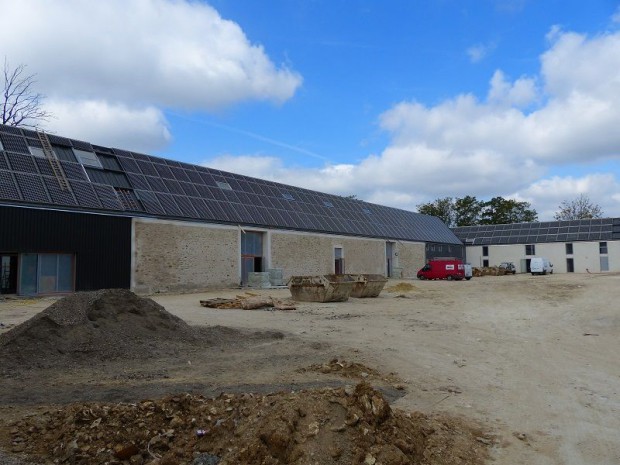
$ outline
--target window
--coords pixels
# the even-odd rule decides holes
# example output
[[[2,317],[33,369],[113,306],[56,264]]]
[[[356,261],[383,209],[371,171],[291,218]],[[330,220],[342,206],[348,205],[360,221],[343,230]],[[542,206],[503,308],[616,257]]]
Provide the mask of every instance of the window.
[[[48,294],[62,292],[71,292],[74,288],[74,257],[70,254],[22,254],[20,258],[20,288],[19,293],[23,295]]]
[[[573,244],[571,243],[567,243],[565,244],[566,250],[566,255],[572,255],[573,253]]]
[[[46,156],[42,148],[29,146],[30,147],[28,147],[31,154],[32,155],[36,157],[42,158],[46,158]]]
[[[599,245],[599,253],[602,254],[606,254],[608,253],[607,242],[600,242]]]
[[[488,250],[488,246],[483,246],[482,249],[482,255],[486,257],[490,256],[489,255]]]
[[[229,183],[225,182],[217,181],[215,181],[217,185],[219,188],[228,190],[232,190],[232,188]]]
[[[73,149],[75,155],[80,163],[84,165],[100,168],[103,168],[102,164],[95,153],[77,149]]]
[[[525,255],[535,255],[535,245],[533,244],[527,244],[529,245],[525,245]]]
[[[487,259],[483,260],[483,267],[489,267],[489,261],[490,260]]]

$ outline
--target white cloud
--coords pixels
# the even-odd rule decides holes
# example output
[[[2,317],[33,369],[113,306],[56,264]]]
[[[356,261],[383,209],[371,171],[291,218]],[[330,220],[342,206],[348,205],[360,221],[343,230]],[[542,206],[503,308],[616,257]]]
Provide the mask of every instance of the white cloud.
[[[102,100],[81,100],[77,101],[63,100],[51,100],[46,103],[46,107],[55,117],[46,124],[46,130],[63,135],[71,135],[72,138],[85,140],[97,144],[132,150],[149,152],[165,146],[171,139],[171,135],[168,129],[165,118],[160,110],[152,106],[134,109],[121,104],[112,105]],[[130,129],[125,132],[122,128]]]
[[[593,173],[578,177],[569,176],[563,177],[555,176],[537,181],[513,197],[527,201],[535,205],[541,220],[551,220],[563,201],[570,201],[577,198],[581,194],[586,194],[592,202],[600,206],[605,216],[620,216],[620,183],[616,177],[608,173]]]
[[[478,63],[484,59],[488,51],[486,47],[482,45],[476,45],[467,49],[467,54],[469,58],[472,63]]]
[[[277,66],[270,60],[262,46],[251,43],[237,24],[221,17],[215,9],[205,3],[186,0],[109,0],[98,2],[75,0],[48,2],[36,0],[0,1],[2,20],[0,35],[3,52],[12,64],[26,63],[29,71],[37,74],[37,89],[57,102],[101,101],[109,111],[128,107],[147,114],[154,107],[209,111],[247,100],[269,101],[278,104],[290,99],[301,84],[301,76],[285,66]],[[119,125],[116,132],[128,135],[129,127]],[[94,121],[87,117],[82,126],[90,126]],[[151,119],[156,125],[151,131],[159,131],[159,121]]]
[[[588,166],[620,158],[620,32],[587,37],[553,28],[549,35],[549,48],[541,57],[541,73],[510,80],[500,69],[491,77],[486,98],[482,100],[470,94],[457,95],[434,106],[427,106],[415,101],[405,101],[395,105],[380,116],[379,125],[390,135],[390,142],[381,153],[367,156],[358,164],[327,166],[315,170],[287,168],[278,163],[276,179],[288,183],[344,195],[355,194],[362,199],[414,210],[417,204],[439,197],[473,195],[484,200],[497,195],[530,201],[542,219],[551,219],[559,204],[584,192],[602,206],[606,214],[620,216],[620,182],[614,173],[587,174]],[[552,177],[554,168],[563,166],[582,167],[582,175]],[[228,159],[232,172],[244,169]],[[249,175],[261,176],[269,173],[245,171]]]

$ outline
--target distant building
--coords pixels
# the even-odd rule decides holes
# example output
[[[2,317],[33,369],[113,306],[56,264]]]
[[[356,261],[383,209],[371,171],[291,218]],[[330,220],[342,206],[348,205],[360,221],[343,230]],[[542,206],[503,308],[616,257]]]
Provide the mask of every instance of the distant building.
[[[546,257],[552,262],[556,273],[572,273],[620,271],[620,218],[604,218],[602,219],[591,219],[496,225],[489,225],[453,228],[453,231],[466,246],[466,260],[474,266],[495,266],[505,261],[514,262],[518,272],[525,273],[530,271],[529,266],[532,257]]]
[[[141,293],[195,290],[216,287],[230,287],[248,283],[249,272],[280,270],[285,281],[289,276],[337,273],[364,273],[412,276],[433,256],[463,256],[463,244],[438,218],[222,171],[14,127],[0,125],[0,292],[30,295],[92,290],[111,287],[128,288]]]

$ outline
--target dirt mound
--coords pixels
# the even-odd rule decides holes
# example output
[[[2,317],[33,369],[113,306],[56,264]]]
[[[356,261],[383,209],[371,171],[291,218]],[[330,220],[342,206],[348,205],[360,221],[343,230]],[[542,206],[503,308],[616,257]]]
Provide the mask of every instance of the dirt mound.
[[[409,283],[404,283],[402,282],[395,285],[389,287],[385,289],[385,291],[394,293],[411,292],[418,290],[415,286]]]
[[[46,412],[18,421],[12,425],[9,450],[41,462],[83,464],[123,463],[160,465],[217,464],[277,465],[282,464],[367,464],[466,465],[483,464],[488,455],[486,445],[491,442],[479,429],[466,425],[464,421],[416,413],[410,414],[391,409],[379,392],[363,382],[356,387],[286,392],[267,395],[239,394],[223,394],[213,400],[188,394],[155,401],[148,400],[133,404],[75,404],[59,410]]]
[[[153,357],[174,349],[175,344],[196,341],[199,337],[199,332],[152,300],[140,297],[128,290],[111,289],[94,292],[77,293],[57,301],[49,307],[25,322],[0,335],[0,363],[10,365],[44,367],[66,362],[83,360],[92,363],[102,360],[112,360],[120,357],[127,358]]]

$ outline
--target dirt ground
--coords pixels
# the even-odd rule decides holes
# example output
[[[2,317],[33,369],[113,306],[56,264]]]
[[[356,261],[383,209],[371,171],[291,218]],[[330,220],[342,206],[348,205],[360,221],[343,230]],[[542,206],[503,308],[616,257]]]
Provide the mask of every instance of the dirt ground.
[[[378,299],[354,299],[341,303],[299,303],[296,310],[285,311],[212,309],[200,307],[199,300],[242,295],[244,290],[211,291],[198,294],[151,296],[167,310],[193,327],[202,328],[206,343],[185,347],[172,345],[156,352],[156,363],[146,363],[139,357],[104,357],[89,365],[40,362],[32,367],[0,367],[0,417],[5,437],[11,432],[7,425],[29,413],[46,412],[73,401],[114,402],[136,402],[182,392],[217,399],[221,393],[231,396],[253,393],[267,398],[276,391],[291,392],[325,390],[342,404],[347,405],[345,390],[362,381],[372,384],[395,412],[417,412],[421,415],[444,415],[481,427],[476,441],[490,449],[489,463],[512,464],[620,464],[620,364],[617,359],[620,347],[619,274],[534,276],[526,275],[475,278],[464,282],[390,281]],[[50,299],[0,300],[0,333],[24,321],[54,302]],[[288,290],[255,290],[251,293],[286,299]]]

